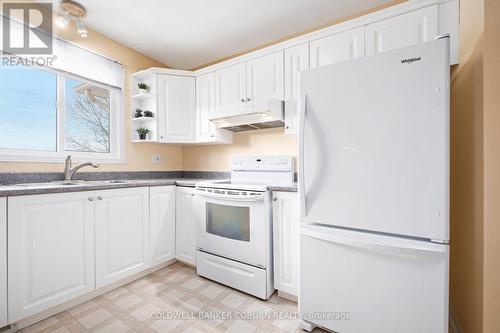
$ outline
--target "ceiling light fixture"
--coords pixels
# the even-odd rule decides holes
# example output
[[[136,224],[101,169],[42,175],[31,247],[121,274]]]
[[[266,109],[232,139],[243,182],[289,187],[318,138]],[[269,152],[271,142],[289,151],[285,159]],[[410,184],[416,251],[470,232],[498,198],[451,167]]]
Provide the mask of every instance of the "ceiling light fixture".
[[[60,27],[65,28],[69,25],[70,21],[74,21],[77,27],[77,31],[81,37],[85,38],[88,36],[88,32],[82,21],[82,19],[86,17],[87,13],[85,8],[81,5],[76,2],[69,0],[62,0],[59,7],[59,17],[57,18],[57,22]]]
[[[86,38],[88,36],[88,32],[86,28],[83,24],[80,18],[78,18],[78,20],[76,22],[77,27],[77,31],[80,35],[81,37]]]
[[[58,25],[62,28],[67,28],[69,24],[71,19],[69,13],[65,12],[63,14],[58,16],[56,21]]]

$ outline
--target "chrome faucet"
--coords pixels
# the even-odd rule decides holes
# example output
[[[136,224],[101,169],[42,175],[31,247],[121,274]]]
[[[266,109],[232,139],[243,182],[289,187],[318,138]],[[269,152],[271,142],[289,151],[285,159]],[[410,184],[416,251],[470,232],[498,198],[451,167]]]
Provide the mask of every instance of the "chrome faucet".
[[[71,155],[68,155],[65,161],[64,178],[65,181],[71,181],[71,180],[73,176],[80,168],[88,166],[92,166],[93,168],[97,168],[100,166],[97,164],[92,163],[94,162],[89,162],[83,163],[78,165],[73,168],[72,167]]]

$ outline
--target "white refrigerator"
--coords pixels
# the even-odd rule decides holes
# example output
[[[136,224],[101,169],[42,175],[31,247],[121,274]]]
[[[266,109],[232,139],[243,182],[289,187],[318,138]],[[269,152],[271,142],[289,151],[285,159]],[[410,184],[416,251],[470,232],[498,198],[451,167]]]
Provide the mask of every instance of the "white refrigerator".
[[[317,326],[341,333],[413,333],[439,333],[448,331],[449,219],[449,95],[450,84],[449,38],[445,37],[428,43],[305,71],[300,73],[299,132],[299,191],[301,202],[299,299],[302,328],[309,330]]]

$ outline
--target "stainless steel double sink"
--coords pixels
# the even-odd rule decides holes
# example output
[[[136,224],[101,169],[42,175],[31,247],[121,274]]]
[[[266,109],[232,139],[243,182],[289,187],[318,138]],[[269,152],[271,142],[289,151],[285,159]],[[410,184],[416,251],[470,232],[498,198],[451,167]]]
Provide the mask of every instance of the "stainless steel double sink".
[[[108,180],[96,181],[74,180],[68,181],[54,181],[50,182],[32,183],[25,183],[10,185],[18,187],[41,188],[58,187],[63,186],[80,186],[106,184],[124,184],[131,183],[134,181],[126,180]]]

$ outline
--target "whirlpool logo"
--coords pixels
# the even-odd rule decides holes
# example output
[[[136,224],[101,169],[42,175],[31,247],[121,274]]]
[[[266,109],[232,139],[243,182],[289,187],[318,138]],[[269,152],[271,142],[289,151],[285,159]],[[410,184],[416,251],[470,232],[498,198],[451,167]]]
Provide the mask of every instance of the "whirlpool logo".
[[[401,60],[401,64],[411,64],[415,62],[421,61],[421,57],[414,57],[410,58],[406,58]]]

